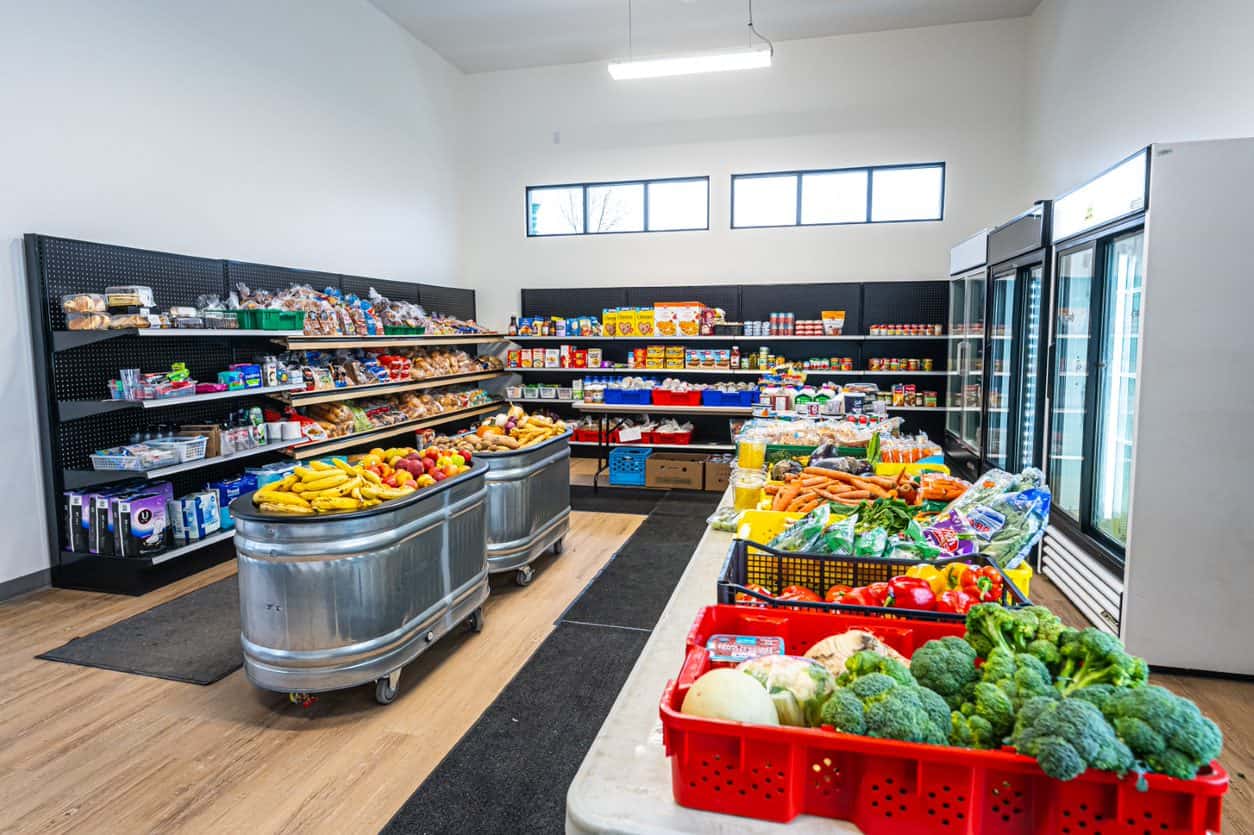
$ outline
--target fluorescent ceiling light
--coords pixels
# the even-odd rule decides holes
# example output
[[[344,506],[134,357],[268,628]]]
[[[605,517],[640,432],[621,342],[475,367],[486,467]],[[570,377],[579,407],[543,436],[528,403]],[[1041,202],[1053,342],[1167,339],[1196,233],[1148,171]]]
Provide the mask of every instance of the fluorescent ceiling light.
[[[773,49],[767,47],[678,57],[654,58],[609,63],[609,71],[614,80],[623,80],[660,77],[699,73],[764,68],[771,66]]]

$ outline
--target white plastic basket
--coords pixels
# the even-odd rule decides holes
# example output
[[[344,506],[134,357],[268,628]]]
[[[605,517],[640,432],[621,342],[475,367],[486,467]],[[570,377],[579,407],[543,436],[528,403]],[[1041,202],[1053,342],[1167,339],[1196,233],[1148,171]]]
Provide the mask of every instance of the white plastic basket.
[[[152,446],[171,451],[175,454],[178,463],[184,463],[205,458],[207,436],[193,436],[191,437],[178,437],[157,439],[147,442]]]

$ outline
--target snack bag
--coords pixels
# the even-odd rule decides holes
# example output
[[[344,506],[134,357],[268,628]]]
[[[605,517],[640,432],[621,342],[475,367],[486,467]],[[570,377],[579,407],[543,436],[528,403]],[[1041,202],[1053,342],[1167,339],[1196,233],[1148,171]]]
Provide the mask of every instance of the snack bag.
[[[977,537],[958,511],[950,510],[941,515],[923,531],[924,536],[941,551],[944,556],[965,556],[974,554],[979,550]]]

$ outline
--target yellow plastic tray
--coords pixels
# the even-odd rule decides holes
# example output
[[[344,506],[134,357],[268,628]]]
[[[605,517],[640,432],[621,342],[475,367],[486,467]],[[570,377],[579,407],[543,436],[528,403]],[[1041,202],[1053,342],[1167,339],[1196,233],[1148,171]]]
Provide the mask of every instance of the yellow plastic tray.
[[[742,513],[737,535],[741,539],[749,540],[762,544],[766,544],[785,529],[790,523],[805,515],[800,513],[766,510],[749,510]]]
[[[925,472],[936,472],[949,475],[950,471],[948,467],[942,463],[921,462],[911,463],[882,463],[875,464],[874,469],[875,474],[879,476],[892,477],[897,476],[904,468],[911,477],[917,476]]]
[[[1003,569],[1003,572],[1006,576],[1018,589],[1025,598],[1032,599],[1029,592],[1030,582],[1035,573],[1032,568],[1026,561],[1019,566],[1013,569]]]

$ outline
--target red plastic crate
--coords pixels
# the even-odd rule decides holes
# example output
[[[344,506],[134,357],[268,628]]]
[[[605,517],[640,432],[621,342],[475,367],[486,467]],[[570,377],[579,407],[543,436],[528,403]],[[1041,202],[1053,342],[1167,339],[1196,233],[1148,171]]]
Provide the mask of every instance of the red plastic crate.
[[[680,392],[665,389],[655,388],[652,392],[652,401],[654,405],[665,406],[700,406],[702,402],[702,393],[698,390]]]
[[[573,431],[572,440],[579,442],[595,443],[599,441],[600,437],[600,429],[578,428]]]
[[[677,680],[668,682],[660,706],[666,752],[671,759],[673,795],[681,806],[787,823],[800,813],[851,821],[867,835],[1194,835],[1220,830],[1227,774],[1216,762],[1189,781],[1148,774],[1148,791],[1137,791],[1137,777],[1091,771],[1072,781],[1060,782],[1042,774],[1034,759],[1005,750],[983,751],[875,739],[820,729],[752,725],[683,715],[678,711],[692,682],[711,667],[704,643],[712,634],[773,635],[783,637],[788,654],[802,654],[818,640],[854,627],[869,630],[906,656],[930,639],[963,633],[962,625],[805,612],[764,611],[750,607],[714,606],[702,609],[688,637],[687,657]]]
[[[692,439],[692,431],[668,433],[664,432],[654,432],[650,433],[652,443],[664,444],[685,445],[690,444]]]

